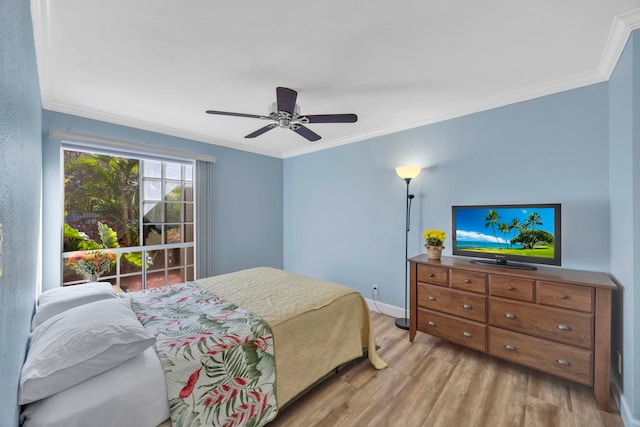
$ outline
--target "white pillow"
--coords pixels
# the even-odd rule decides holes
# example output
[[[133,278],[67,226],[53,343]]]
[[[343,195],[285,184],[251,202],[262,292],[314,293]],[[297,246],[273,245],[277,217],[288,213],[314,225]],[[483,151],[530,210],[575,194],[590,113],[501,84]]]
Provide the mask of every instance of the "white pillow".
[[[95,282],[91,283],[56,288],[46,291],[41,294],[38,300],[38,306],[35,314],[32,320],[31,331],[50,318],[62,312],[74,307],[104,299],[119,297],[109,282]]]
[[[130,300],[118,298],[93,302],[70,309],[51,318],[36,328],[33,332],[29,351],[21,373],[20,383],[19,404],[26,404],[52,395],[108,370],[141,353],[155,342],[155,337],[144,329],[131,309]]]

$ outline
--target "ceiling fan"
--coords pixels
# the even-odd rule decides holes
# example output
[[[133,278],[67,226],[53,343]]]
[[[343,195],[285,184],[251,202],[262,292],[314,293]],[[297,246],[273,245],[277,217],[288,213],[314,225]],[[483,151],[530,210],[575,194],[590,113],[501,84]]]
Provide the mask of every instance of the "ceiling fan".
[[[273,122],[245,136],[245,138],[254,138],[276,127],[287,128],[302,136],[312,142],[322,138],[317,134],[304,125],[311,123],[353,123],[357,121],[357,114],[333,114],[311,115],[300,115],[300,111],[299,107],[296,103],[297,95],[297,91],[283,87],[276,87],[277,102],[271,105],[270,111],[267,116],[241,113],[227,112],[223,111],[207,110],[206,113],[210,114],[254,118],[273,121]]]

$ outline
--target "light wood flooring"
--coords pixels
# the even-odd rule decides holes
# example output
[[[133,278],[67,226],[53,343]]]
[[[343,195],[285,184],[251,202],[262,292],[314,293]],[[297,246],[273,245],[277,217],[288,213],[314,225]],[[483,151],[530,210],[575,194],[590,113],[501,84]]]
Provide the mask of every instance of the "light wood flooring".
[[[520,426],[623,427],[619,414],[600,411],[589,388],[490,357],[449,343],[419,332],[413,344],[408,341],[408,332],[395,327],[393,318],[372,311],[372,317],[380,356],[390,364],[386,370],[377,371],[365,360],[356,361],[313,389],[281,412],[268,427],[366,427],[390,426],[395,427],[485,427]]]

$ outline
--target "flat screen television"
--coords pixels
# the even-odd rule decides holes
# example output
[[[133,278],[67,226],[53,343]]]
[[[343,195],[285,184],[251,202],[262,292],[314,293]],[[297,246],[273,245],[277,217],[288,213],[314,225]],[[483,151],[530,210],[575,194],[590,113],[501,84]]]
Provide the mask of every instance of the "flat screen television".
[[[452,206],[453,255],[472,257],[471,262],[494,265],[505,267],[535,269],[535,264],[561,265],[561,204],[512,204],[508,205]]]

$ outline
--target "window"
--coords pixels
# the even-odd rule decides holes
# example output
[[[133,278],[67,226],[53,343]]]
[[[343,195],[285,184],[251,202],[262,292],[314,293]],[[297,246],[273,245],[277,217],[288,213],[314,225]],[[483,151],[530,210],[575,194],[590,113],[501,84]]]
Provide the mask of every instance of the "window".
[[[63,270],[63,285],[83,283],[86,279],[68,264],[69,258],[75,253],[90,253],[96,251],[114,253],[114,261],[100,279],[116,284],[125,290],[132,291],[188,281],[195,279],[195,231],[194,162],[117,155],[64,148],[64,230],[62,254]]]

